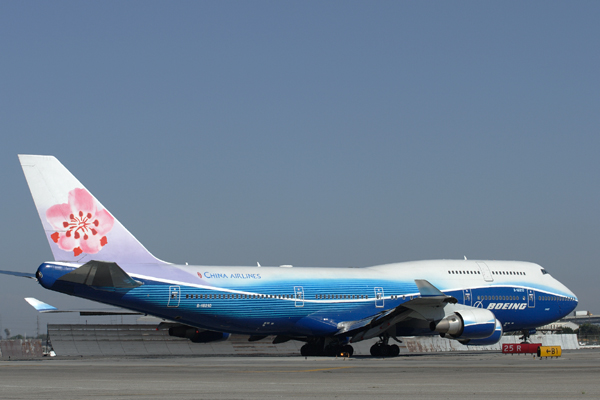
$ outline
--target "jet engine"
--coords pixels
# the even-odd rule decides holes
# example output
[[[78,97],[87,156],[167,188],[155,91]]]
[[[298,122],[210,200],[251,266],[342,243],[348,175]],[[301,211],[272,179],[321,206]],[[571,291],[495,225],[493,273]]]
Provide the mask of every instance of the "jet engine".
[[[494,314],[490,311],[485,309],[478,309],[474,308],[469,310],[460,310],[444,318],[438,322],[432,322],[429,328],[433,331],[439,332],[441,336],[459,340],[482,339],[488,338],[496,333],[496,329],[497,321]]]
[[[462,344],[471,346],[472,345],[476,345],[480,346],[491,345],[498,343],[502,337],[503,331],[502,324],[496,318],[495,325],[495,329],[491,336],[485,338],[479,339],[475,339],[459,340]]]
[[[189,339],[195,343],[205,343],[212,342],[225,341],[229,339],[230,335],[229,333],[219,332],[213,331],[203,330],[185,325],[176,325],[178,326],[173,326],[168,329],[169,335],[170,336],[185,338]]]

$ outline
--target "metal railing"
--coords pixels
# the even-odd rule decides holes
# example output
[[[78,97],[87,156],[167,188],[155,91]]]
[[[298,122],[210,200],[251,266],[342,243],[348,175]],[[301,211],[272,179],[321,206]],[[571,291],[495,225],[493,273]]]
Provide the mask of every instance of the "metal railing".
[[[578,336],[578,340],[581,346],[582,345],[588,346],[595,345],[595,346],[600,345],[600,335],[581,335],[583,336]]]

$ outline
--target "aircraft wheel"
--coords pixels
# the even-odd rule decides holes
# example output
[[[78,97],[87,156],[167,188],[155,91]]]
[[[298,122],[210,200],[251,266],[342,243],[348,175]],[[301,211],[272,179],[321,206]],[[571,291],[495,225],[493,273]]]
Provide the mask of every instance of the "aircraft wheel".
[[[353,356],[354,349],[353,348],[351,345],[346,345],[342,346],[342,351],[343,353],[347,353],[350,357]]]
[[[333,357],[334,356],[338,353],[338,349],[340,349],[336,346],[329,346],[324,348],[324,355],[329,357]]]
[[[373,357],[380,357],[385,356],[384,352],[385,346],[380,343],[377,343],[370,348],[370,352]]]
[[[300,352],[302,356],[310,356],[312,355],[311,346],[308,344],[306,344],[301,347]]]
[[[372,356],[377,357],[395,357],[399,355],[400,351],[399,346],[395,345],[386,345],[381,343],[377,343],[370,348],[370,352]]]
[[[321,353],[323,353],[321,349],[317,346],[312,344],[306,344],[301,347],[300,351],[302,356],[317,356],[324,355]]]
[[[390,346],[388,345],[381,345],[380,348],[380,353],[381,357],[389,357],[390,355]]]

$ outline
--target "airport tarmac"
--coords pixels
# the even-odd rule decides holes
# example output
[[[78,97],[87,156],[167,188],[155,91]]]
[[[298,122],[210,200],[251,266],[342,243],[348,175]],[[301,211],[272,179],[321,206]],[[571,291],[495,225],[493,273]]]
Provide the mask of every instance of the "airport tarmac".
[[[48,358],[35,361],[0,361],[0,399],[93,399],[100,398],[123,399],[140,398],[159,399],[277,399],[286,398],[309,399],[419,398],[428,399],[600,399],[600,349],[564,351],[559,359],[541,359],[528,355],[506,355],[488,352],[410,354],[390,359],[359,357],[349,359],[317,357],[200,357]]]

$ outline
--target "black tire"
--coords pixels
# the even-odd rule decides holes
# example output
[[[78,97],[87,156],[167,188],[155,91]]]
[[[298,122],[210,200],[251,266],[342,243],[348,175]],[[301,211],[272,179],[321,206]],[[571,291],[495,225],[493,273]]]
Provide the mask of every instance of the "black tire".
[[[382,356],[382,352],[381,350],[383,346],[379,343],[372,346],[371,345],[370,352],[373,357],[378,357]]]
[[[320,356],[324,355],[322,350],[317,346],[313,344],[306,344],[301,347],[300,351],[302,356]]]
[[[353,355],[354,350],[352,346],[350,345],[344,345],[342,348],[342,352],[348,354],[348,356],[352,357]]]
[[[385,358],[390,356],[390,346],[388,345],[380,345],[380,356]]]
[[[300,350],[302,356],[312,356],[311,346],[308,344],[306,344],[302,346]]]
[[[400,349],[398,345],[394,344],[395,345],[390,345],[388,351],[390,357],[397,357],[400,353]]]

